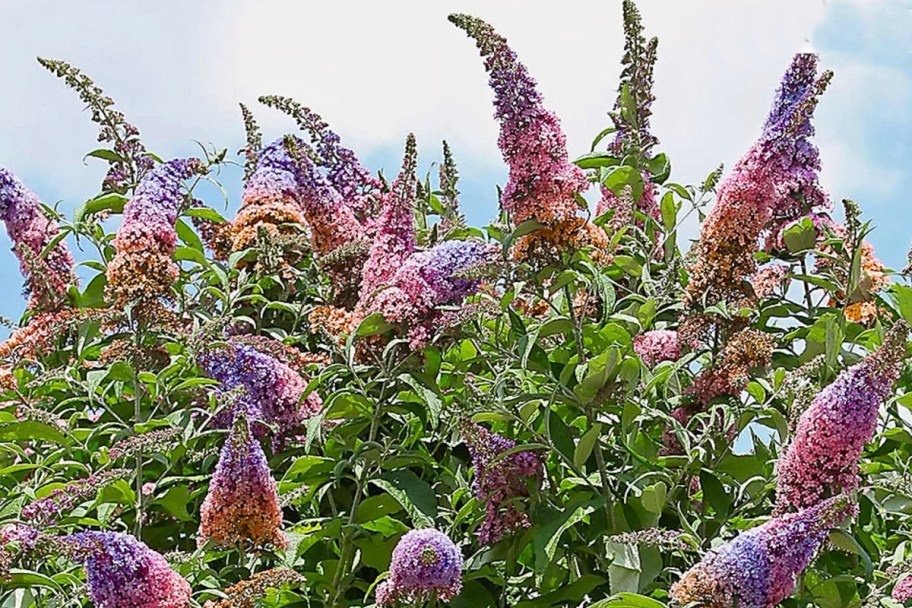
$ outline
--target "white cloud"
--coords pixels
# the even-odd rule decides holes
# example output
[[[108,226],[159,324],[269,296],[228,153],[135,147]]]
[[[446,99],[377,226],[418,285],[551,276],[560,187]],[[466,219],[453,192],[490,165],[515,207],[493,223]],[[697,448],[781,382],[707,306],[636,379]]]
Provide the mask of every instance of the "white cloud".
[[[874,199],[887,199],[896,194],[902,185],[905,167],[882,166],[867,150],[892,144],[889,140],[881,139],[883,135],[908,131],[912,125],[912,114],[907,110],[912,104],[912,75],[894,67],[862,63],[840,56],[840,65],[826,98],[817,111],[819,122],[827,128],[819,134],[818,141],[823,157],[822,183],[837,197],[866,197]]]
[[[574,153],[586,151],[593,135],[608,123],[605,113],[613,102],[621,51],[620,3],[585,1],[559,11],[552,2],[515,0],[439,2],[418,1],[322,3],[270,0],[196,1],[164,0],[140,5],[104,0],[88,3],[66,3],[32,0],[6,0],[0,8],[5,31],[0,40],[0,77],[9,85],[0,99],[0,113],[9,118],[0,125],[0,161],[28,176],[39,176],[52,183],[50,195],[78,199],[92,193],[101,169],[82,167],[77,160],[91,145],[95,133],[74,97],[33,61],[37,54],[68,59],[96,78],[142,129],[152,148],[166,153],[190,150],[189,138],[236,146],[242,134],[235,102],[274,92],[292,95],[324,115],[363,155],[398,148],[408,131],[415,131],[423,148],[436,156],[440,138],[452,140],[465,174],[499,167],[491,100],[481,62],[471,41],[445,20],[450,11],[468,12],[486,19],[505,35],[539,82],[548,104],[562,117]],[[743,0],[736,5],[722,0],[693,0],[686,3],[642,0],[647,32],[661,38],[654,128],[677,164],[679,180],[698,179],[720,160],[733,161],[750,142],[763,119],[775,85],[794,51],[801,50],[824,15],[823,2],[794,3],[789,0]],[[290,124],[264,108],[257,113],[276,135]]]

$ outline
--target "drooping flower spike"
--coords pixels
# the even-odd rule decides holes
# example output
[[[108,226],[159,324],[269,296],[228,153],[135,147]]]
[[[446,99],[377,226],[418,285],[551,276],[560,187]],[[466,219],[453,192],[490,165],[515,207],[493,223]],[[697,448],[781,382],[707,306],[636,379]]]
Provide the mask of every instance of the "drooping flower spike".
[[[190,605],[191,590],[190,585],[170,567],[162,556],[134,537],[123,533],[94,531],[75,534],[66,539],[73,545],[86,569],[90,597],[96,608],[184,608]]]
[[[161,319],[171,298],[171,288],[179,273],[179,268],[172,258],[177,244],[175,225],[184,196],[182,192],[183,182],[193,175],[202,171],[202,164],[197,160],[176,159],[159,165],[147,173],[136,188],[133,197],[125,206],[123,223],[117,232],[114,242],[116,253],[107,270],[107,296],[115,308],[122,309],[132,305],[136,318],[147,320]]]
[[[274,96],[264,96],[259,98],[260,102],[283,112],[295,119],[301,129],[309,134],[315,153],[312,160],[326,171],[327,180],[352,210],[359,221],[372,233],[370,226],[376,218],[378,201],[382,187],[380,180],[373,176],[369,170],[363,166],[353,151],[341,144],[341,139],[317,113],[288,97]]]
[[[809,564],[825,539],[830,529],[855,511],[847,496],[836,496],[798,513],[783,515],[742,533],[730,542],[710,551],[701,561],[688,571],[671,588],[671,596],[680,606],[697,605],[712,608],[772,608],[794,593],[797,578]]]
[[[481,544],[495,544],[505,536],[530,526],[528,516],[522,509],[521,499],[527,498],[529,493],[527,482],[540,479],[543,474],[543,466],[539,457],[531,451],[523,451],[500,457],[505,452],[515,447],[517,443],[472,422],[464,422],[461,427],[462,435],[469,448],[475,470],[475,475],[472,483],[476,499],[485,504],[485,519],[477,534]]]
[[[502,202],[504,210],[511,214],[513,224],[517,226],[528,220],[535,220],[545,226],[521,238],[513,254],[519,259],[550,258],[564,251],[590,245],[603,248],[607,242],[603,231],[581,218],[577,196],[589,187],[585,174],[569,161],[565,136],[556,115],[544,108],[536,83],[503,38],[488,23],[468,15],[454,14],[448,18],[475,40],[490,76],[489,83],[495,94],[495,116],[502,123],[498,144],[509,169],[509,178],[503,192]]]
[[[909,329],[905,322],[899,321],[890,330],[880,348],[860,362],[845,370],[815,398],[810,406],[801,416],[793,439],[777,464],[777,510],[801,509],[813,505],[830,496],[856,489],[859,483],[858,460],[866,443],[870,441],[875,430],[881,404],[889,396],[893,383],[901,372],[906,352],[906,341]]]
[[[73,258],[65,242],[57,237],[61,233],[56,223],[48,218],[42,209],[37,195],[31,191],[8,169],[0,167],[0,218],[5,222],[8,234],[13,244],[13,250],[19,260],[21,272],[25,278],[25,292],[29,297],[29,308],[44,312],[54,312],[66,306],[68,288],[76,283]]]
[[[831,79],[830,71],[817,76],[817,57],[810,54],[798,54],[794,59],[782,82],[772,109],[759,139],[736,165],[732,172],[721,184],[718,199],[702,226],[699,240],[694,247],[695,258],[686,292],[687,305],[692,308],[724,303],[732,307],[750,305],[756,300],[749,282],[756,269],[754,255],[759,249],[758,237],[771,228],[771,220],[793,215],[794,196],[816,204],[826,198],[815,179],[820,160],[808,139],[813,133],[811,118],[819,97]]]
[[[401,171],[388,193],[384,194],[381,204],[381,212],[366,260],[362,269],[362,278],[360,288],[359,308],[366,306],[377,290],[391,279],[417,248],[417,239],[413,213],[415,204],[417,179],[416,174],[417,153],[414,135],[410,134],[407,139],[404,158]]]
[[[219,414],[219,422],[230,425],[236,412],[243,412],[254,426],[256,435],[264,434],[267,428],[272,430],[273,446],[280,445],[300,429],[302,422],[322,410],[322,401],[315,391],[304,397],[308,380],[274,357],[246,344],[229,342],[207,350],[199,355],[198,362],[207,375],[221,383],[217,390],[223,395],[234,391],[238,392]]]
[[[226,548],[238,546],[245,548],[275,547],[281,549],[287,545],[287,540],[282,528],[283,519],[276,486],[263,450],[258,441],[250,431],[245,415],[240,414],[235,417],[232,429],[222,449],[208,492],[201,509],[201,522],[198,539],[199,547],[211,540],[215,546]]]
[[[433,599],[438,599],[447,602],[459,595],[462,587],[462,577],[463,557],[458,547],[442,532],[432,529],[411,530],[401,538],[393,551],[389,574],[389,578],[377,587],[376,596],[378,606],[413,605],[420,605]]]

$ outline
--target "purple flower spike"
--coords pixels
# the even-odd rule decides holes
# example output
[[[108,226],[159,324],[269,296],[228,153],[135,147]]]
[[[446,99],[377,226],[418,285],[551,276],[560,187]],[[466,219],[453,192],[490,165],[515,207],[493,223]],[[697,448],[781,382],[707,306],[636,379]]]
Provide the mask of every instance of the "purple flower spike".
[[[477,499],[485,503],[485,519],[477,534],[481,544],[495,544],[505,536],[530,525],[528,517],[522,510],[521,499],[529,496],[527,481],[542,478],[542,463],[537,455],[526,450],[498,459],[499,455],[515,447],[516,443],[469,421],[462,428],[462,433],[471,453],[475,470],[473,489]]]
[[[26,280],[25,292],[31,296],[28,307],[42,311],[57,311],[66,304],[68,288],[76,282],[73,270],[74,260],[64,240],[58,241],[42,259],[41,254],[60,233],[56,223],[48,219],[42,210],[38,197],[7,169],[0,167],[0,218],[4,221],[16,255],[20,262],[20,269]]]
[[[82,554],[87,574],[90,598],[97,608],[184,608],[190,604],[191,589],[188,583],[171,569],[163,557],[132,536],[122,533],[93,531],[73,535],[67,538],[78,550],[77,554]]]
[[[837,496],[796,514],[788,514],[771,520],[760,526],[742,533],[732,541],[709,552],[701,561],[688,571],[671,587],[671,597],[680,605],[696,604],[708,608],[772,608],[794,592],[796,577],[806,568],[834,525],[855,511],[847,496]]]
[[[859,481],[858,461],[865,444],[870,441],[874,433],[881,404],[890,393],[893,383],[899,376],[905,355],[908,326],[903,322],[898,322],[891,330],[881,347],[862,361],[844,371],[818,395],[800,418],[794,438],[777,463],[777,510],[782,511],[792,508],[802,509],[815,504],[826,497],[856,489]]]

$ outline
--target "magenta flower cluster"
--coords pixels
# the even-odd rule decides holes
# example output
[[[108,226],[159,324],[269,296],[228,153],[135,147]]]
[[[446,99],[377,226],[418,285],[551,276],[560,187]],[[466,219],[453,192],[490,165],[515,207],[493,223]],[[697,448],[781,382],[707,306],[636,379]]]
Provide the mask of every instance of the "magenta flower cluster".
[[[59,227],[44,214],[38,197],[7,169],[0,167],[0,218],[4,221],[23,275],[26,279],[25,291],[30,297],[29,307],[43,311],[55,311],[66,305],[68,288],[76,282],[73,270],[74,260],[64,240],[58,240],[42,258],[41,254],[59,235]]]
[[[374,296],[365,307],[365,314],[381,313],[388,322],[402,325],[407,328],[408,337],[412,346],[418,348],[429,340],[441,315],[437,307],[447,304],[456,304],[477,290],[481,280],[471,277],[471,270],[492,260],[496,250],[487,244],[470,241],[446,241],[410,256],[387,283]]]
[[[434,529],[421,529],[408,532],[399,541],[393,551],[388,580],[384,581],[376,590],[377,606],[390,606],[398,604],[419,604],[436,599],[448,601],[457,596],[461,592],[463,559],[461,552],[445,534]]]
[[[417,179],[415,174],[417,155],[414,136],[410,134],[401,172],[381,201],[381,212],[362,272],[359,302],[361,307],[367,304],[378,289],[389,282],[406,261],[416,250],[418,246],[414,218],[414,206],[417,196]]]
[[[900,579],[893,588],[891,594],[891,598],[895,601],[903,604],[912,599],[912,575],[907,574],[907,575]]]
[[[852,513],[853,507],[846,496],[837,496],[800,512],[781,516],[742,533],[733,540],[711,551],[697,564],[683,575],[671,590],[671,596],[681,605],[698,605],[710,608],[771,608],[792,594],[795,588],[796,577],[806,568],[834,525]]]
[[[134,537],[123,533],[90,531],[71,535],[67,540],[76,548],[75,555],[82,555],[86,570],[90,598],[97,608],[184,608],[190,604],[191,589],[187,581],[173,571],[162,556]]]
[[[498,143],[509,170],[508,181],[503,191],[502,207],[511,214],[514,226],[534,219],[547,226],[555,246],[561,248],[572,242],[584,222],[578,216],[577,196],[589,187],[583,171],[570,162],[566,147],[566,139],[556,115],[545,108],[535,81],[502,36],[496,33],[490,25],[471,16],[455,14],[448,18],[476,41],[490,77],[489,83],[494,92],[495,115],[501,125]]]
[[[647,367],[653,367],[659,362],[677,360],[681,355],[678,333],[672,330],[650,330],[636,337],[633,343],[633,349]]]
[[[274,428],[273,443],[278,445],[290,438],[306,419],[311,417],[322,409],[322,401],[315,391],[304,397],[308,382],[290,367],[275,358],[248,345],[234,342],[229,342],[206,351],[199,355],[198,362],[207,375],[220,382],[219,392],[224,395],[232,391],[240,391],[220,414],[220,421],[226,425],[231,424],[236,411],[242,411],[250,421],[264,423],[255,427],[257,435],[265,434],[267,426]]]
[[[881,404],[890,393],[892,385],[901,372],[908,326],[899,321],[891,330],[882,346],[862,361],[844,371],[814,399],[811,405],[801,416],[793,440],[777,463],[777,508],[781,511],[791,508],[801,509],[817,504],[821,499],[857,488],[859,480],[858,461],[865,444],[872,439]]]
[[[505,536],[530,525],[527,514],[522,509],[523,501],[517,500],[529,497],[528,483],[541,479],[543,472],[542,462],[536,454],[528,451],[522,451],[499,457],[505,452],[515,447],[517,443],[474,423],[468,422],[463,424],[462,431],[463,437],[469,448],[475,470],[473,489],[477,500],[485,504],[485,519],[477,533],[479,540],[482,544],[495,544]]]

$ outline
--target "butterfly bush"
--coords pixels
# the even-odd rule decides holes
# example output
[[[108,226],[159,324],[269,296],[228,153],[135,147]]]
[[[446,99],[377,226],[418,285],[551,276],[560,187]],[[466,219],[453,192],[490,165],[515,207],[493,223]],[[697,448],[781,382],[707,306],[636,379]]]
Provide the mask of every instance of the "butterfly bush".
[[[814,399],[811,405],[800,418],[794,437],[777,463],[777,509],[782,510],[793,508],[806,508],[829,496],[856,489],[859,481],[858,460],[865,445],[872,438],[881,406],[890,393],[893,383],[899,375],[906,349],[905,339],[909,328],[904,322],[898,322],[891,331],[880,348],[860,362],[844,371]]]
[[[677,184],[651,130],[657,41],[648,38],[633,0],[623,0],[624,52],[619,93],[591,152],[572,163],[561,125],[505,39],[484,22],[461,14],[449,18],[478,45],[488,75],[508,178],[492,225],[474,228],[460,213],[459,171],[448,143],[437,166],[418,176],[417,141],[408,135],[400,171],[392,183],[368,170],[321,116],[292,99],[270,96],[259,101],[293,119],[300,131],[266,143],[251,109],[242,105],[244,177],[238,212],[229,223],[213,210],[199,181],[220,174],[228,151],[204,145],[205,160],[159,161],[100,89],[68,63],[41,60],[80,94],[101,129],[104,149],[89,153],[110,163],[99,193],[66,225],[6,170],[0,169],[0,206],[32,298],[24,320],[0,349],[0,602],[127,608],[257,608],[268,605],[416,607],[649,605],[764,608],[780,605],[868,605],[911,600],[908,561],[908,374],[903,374],[912,305],[911,272],[893,274],[876,256],[859,208],[847,200],[842,224],[832,219],[811,120],[830,77],[809,53],[794,56],[758,138],[718,188],[722,167],[694,186]],[[99,258],[86,260],[79,273],[97,273],[80,290],[62,234]],[[706,212],[699,239],[687,254],[675,228]],[[591,222],[585,190],[592,182],[603,191]],[[851,516],[858,519],[846,532],[831,530]],[[212,254],[199,256],[194,230]],[[123,223],[108,222],[124,201]],[[598,71],[605,61],[581,58]]]
[[[912,599],[912,575],[907,575],[900,579],[894,587],[891,593],[891,597],[895,602],[905,603]]]
[[[116,253],[107,270],[107,297],[116,308],[123,308],[133,304],[137,318],[147,320],[161,319],[166,303],[171,301],[171,288],[179,275],[179,268],[172,258],[177,245],[175,225],[184,196],[182,192],[183,182],[203,169],[198,160],[177,159],[159,165],[147,173],[137,187],[132,198],[124,207],[124,220],[113,242]]]
[[[515,442],[490,431],[482,426],[469,422],[462,425],[462,435],[469,448],[475,470],[473,489],[476,498],[485,505],[485,520],[476,534],[482,544],[495,544],[505,536],[530,525],[529,517],[522,510],[521,500],[529,497],[528,483],[540,480],[543,474],[543,465],[537,455],[529,451],[523,451],[501,456],[516,446]]]
[[[257,436],[265,433],[264,427],[274,427],[274,444],[278,446],[292,436],[300,427],[303,421],[322,410],[322,402],[318,394],[313,392],[304,397],[308,381],[286,364],[252,346],[234,342],[230,342],[208,349],[199,355],[198,362],[207,375],[221,383],[218,390],[223,395],[238,389],[240,393],[221,409],[219,419],[225,424],[230,424],[236,411],[243,412],[252,423],[261,422],[264,426],[257,426]]]
[[[295,119],[300,127],[309,134],[314,150],[311,160],[324,169],[327,181],[342,198],[368,233],[373,236],[373,226],[378,214],[377,204],[381,196],[382,184],[360,161],[354,151],[342,145],[340,137],[319,114],[287,97],[275,96],[262,96],[260,102],[284,111]]]
[[[718,198],[701,227],[700,238],[694,247],[694,259],[686,293],[687,305],[698,306],[724,303],[734,307],[748,306],[755,300],[749,281],[756,268],[754,257],[759,248],[758,236],[762,235],[776,215],[791,215],[793,196],[810,201],[819,201],[825,197],[817,182],[816,170],[819,166],[819,158],[809,140],[813,133],[811,118],[819,96],[830,80],[830,71],[817,76],[817,57],[810,54],[798,54],[794,59],[782,82],[760,138],[738,162],[733,170],[721,184]]]
[[[488,263],[496,254],[496,250],[489,245],[472,241],[445,241],[428,250],[419,252],[409,257],[392,278],[373,298],[366,310],[367,314],[380,313],[389,322],[404,326],[412,347],[417,348],[428,341],[441,315],[437,307],[447,304],[457,304],[478,289],[480,280],[471,276],[471,269]]]
[[[489,83],[495,94],[495,117],[500,120],[501,128],[498,144],[509,169],[508,181],[503,191],[502,206],[510,215],[515,226],[532,219],[543,224],[542,228],[519,239],[513,254],[520,260],[539,257],[548,259],[565,250],[590,245],[603,248],[608,244],[604,233],[579,215],[578,196],[589,187],[584,172],[569,161],[565,137],[556,114],[545,109],[535,81],[502,36],[482,20],[467,15],[453,14],[449,20],[475,40],[490,76]]]
[[[273,239],[288,233],[289,229],[302,228],[306,222],[300,206],[297,179],[297,161],[292,158],[286,138],[278,138],[258,152],[254,171],[246,181],[239,210],[231,228],[232,238],[232,251],[239,251],[254,245],[261,230]]]
[[[375,292],[391,279],[397,271],[416,250],[418,245],[413,214],[413,209],[415,204],[417,179],[415,174],[417,153],[414,135],[409,135],[401,172],[389,191],[381,201],[381,214],[377,222],[376,229],[362,272],[360,290],[359,307],[367,306]]]
[[[635,337],[633,344],[634,351],[639,355],[647,367],[653,367],[659,362],[677,360],[681,354],[677,331],[671,330],[652,330]]]
[[[448,602],[460,593],[462,586],[463,557],[458,547],[442,532],[432,529],[422,529],[409,531],[399,541],[393,551],[388,580],[379,585],[376,592],[377,606],[391,606],[399,604],[418,605],[435,598]]]
[[[239,545],[245,547],[269,547],[284,548],[288,542],[282,528],[282,513],[279,503],[277,488],[263,450],[258,441],[250,431],[245,417],[239,414],[223,447],[200,514],[200,528],[197,541],[201,547],[211,540],[214,545],[227,548]]]
[[[84,553],[83,561],[86,569],[90,597],[96,608],[184,608],[190,605],[191,586],[171,568],[162,556],[134,537],[123,533],[90,531],[74,534],[67,540]]]
[[[23,275],[26,279],[25,292],[30,297],[29,308],[47,312],[57,311],[67,304],[69,288],[77,282],[73,271],[74,261],[65,241],[59,238],[60,232],[58,225],[47,217],[36,194],[31,191],[8,169],[0,166],[0,218],[4,221]]]
[[[796,578],[809,564],[832,527],[852,513],[852,506],[846,496],[836,496],[798,513],[783,515],[740,534],[733,540],[709,552],[699,563],[689,570],[671,587],[671,597],[682,606],[696,602],[708,608],[771,608],[792,594],[795,588]]]

